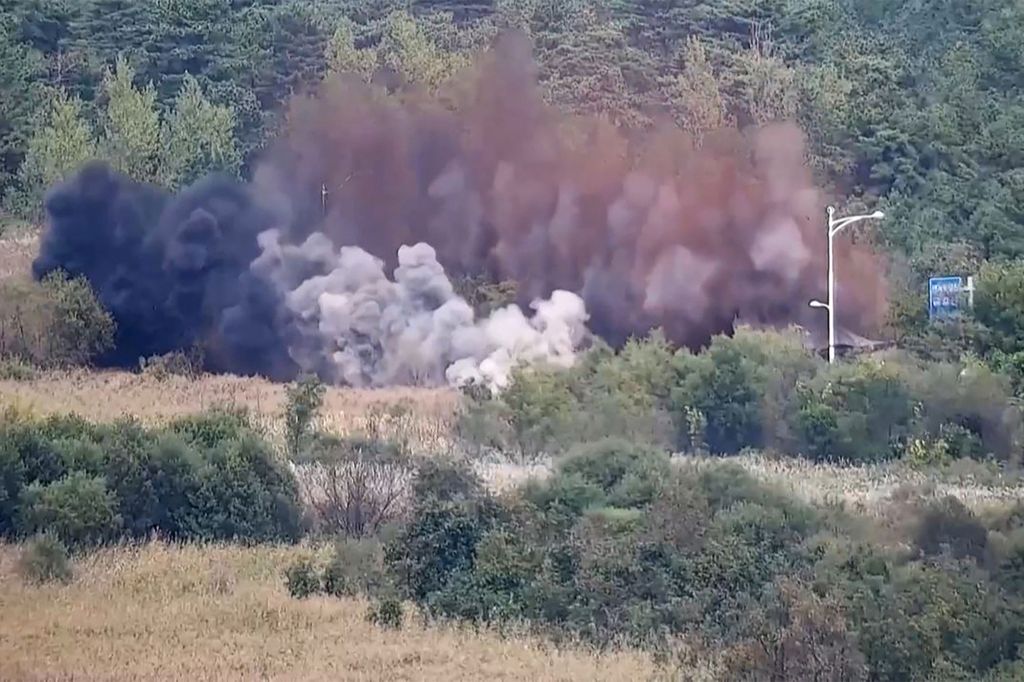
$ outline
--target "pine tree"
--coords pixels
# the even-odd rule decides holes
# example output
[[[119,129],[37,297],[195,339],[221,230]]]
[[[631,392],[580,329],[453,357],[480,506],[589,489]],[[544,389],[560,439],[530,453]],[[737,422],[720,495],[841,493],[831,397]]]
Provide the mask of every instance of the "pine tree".
[[[682,67],[678,75],[666,82],[666,94],[677,121],[682,128],[692,135],[698,144],[707,132],[721,128],[730,123],[725,101],[717,79],[702,41],[696,37],[691,37],[686,43],[681,57]]]
[[[211,104],[204,95],[196,79],[186,75],[182,88],[177,97],[174,110],[168,117],[163,128],[163,149],[160,167],[160,179],[166,186],[174,188],[193,182],[205,173],[215,171],[237,173],[240,161],[234,135],[235,115],[230,108]]]
[[[12,210],[27,219],[38,219],[42,214],[42,199],[48,187],[64,178],[96,155],[96,146],[91,129],[82,116],[82,105],[79,99],[69,97],[62,89],[51,100],[46,117],[29,140],[25,160],[18,173],[18,190],[9,194],[9,204]]]
[[[44,73],[43,61],[39,55],[17,41],[8,21],[0,20],[0,196],[6,191],[24,157],[27,142],[32,133],[33,115],[42,102],[42,88],[38,85]]]
[[[138,180],[150,181],[156,179],[160,147],[160,128],[158,115],[156,111],[156,93],[151,84],[141,91],[134,86],[135,72],[125,59],[119,58],[113,71],[108,71],[104,80],[104,90],[107,100],[103,139],[101,145],[104,154],[115,168]]]
[[[402,76],[407,83],[415,83],[434,90],[451,77],[454,73],[468,65],[469,59],[465,55],[446,51],[433,42],[419,22],[405,11],[391,13],[387,20],[378,53],[383,64]],[[450,24],[452,16],[448,15],[444,18]]]
[[[355,42],[355,28],[352,22],[347,19],[342,19],[339,23],[328,45],[327,51],[328,71],[332,73],[343,73],[357,75],[367,81],[371,79],[378,60],[376,51],[370,48],[357,48]]]

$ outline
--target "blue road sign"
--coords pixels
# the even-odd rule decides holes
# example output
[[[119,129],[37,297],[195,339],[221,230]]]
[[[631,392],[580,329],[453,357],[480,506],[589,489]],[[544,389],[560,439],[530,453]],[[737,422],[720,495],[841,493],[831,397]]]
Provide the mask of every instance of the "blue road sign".
[[[956,316],[959,312],[960,305],[963,288],[963,281],[961,277],[937,277],[929,279],[929,319],[942,319]]]

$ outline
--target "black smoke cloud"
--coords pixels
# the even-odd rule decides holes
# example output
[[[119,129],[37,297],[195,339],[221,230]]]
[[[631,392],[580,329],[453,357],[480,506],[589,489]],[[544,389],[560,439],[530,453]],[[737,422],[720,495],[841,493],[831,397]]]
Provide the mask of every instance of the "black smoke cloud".
[[[212,370],[262,374],[284,379],[298,371],[288,354],[274,316],[279,298],[269,285],[249,273],[249,265],[259,252],[256,235],[274,225],[273,213],[257,203],[250,188],[226,177],[208,177],[175,196],[157,187],[137,183],[113,171],[104,163],[92,162],[48,194],[45,205],[48,223],[32,273],[39,279],[57,269],[86,277],[117,323],[116,345],[105,361],[119,365],[134,365],[139,359],[202,344]]]
[[[672,126],[644,132],[618,130],[605,121],[567,116],[541,101],[527,43],[510,34],[434,97],[409,89],[391,95],[341,76],[291,104],[287,127],[256,169],[251,184],[212,176],[174,196],[125,178],[96,162],[52,190],[46,201],[48,225],[34,269],[37,278],[57,268],[87,277],[118,322],[117,348],[108,361],[133,365],[139,358],[202,344],[211,370],[288,378],[309,370],[343,384],[432,383],[483,374],[500,384],[512,354],[564,362],[584,323],[613,343],[660,325],[678,343],[697,347],[717,333],[730,331],[737,317],[764,324],[818,326],[822,319],[805,302],[824,293],[822,202],[804,162],[803,137],[794,126],[773,124],[751,132],[712,131],[699,146]],[[848,245],[838,251],[840,323],[862,332],[870,331],[884,306],[884,282],[874,255]],[[523,305],[536,304],[533,321],[513,310],[490,321],[477,321],[455,295],[444,272],[516,280]]]

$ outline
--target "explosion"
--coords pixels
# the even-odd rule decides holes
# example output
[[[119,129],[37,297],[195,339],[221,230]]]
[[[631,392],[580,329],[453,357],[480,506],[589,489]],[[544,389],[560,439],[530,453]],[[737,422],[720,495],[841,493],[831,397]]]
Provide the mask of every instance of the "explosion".
[[[659,326],[676,343],[698,347],[714,334],[730,331],[738,318],[762,324],[820,326],[820,316],[806,306],[825,289],[823,202],[805,165],[803,134],[792,125],[775,123],[746,133],[717,131],[697,145],[678,128],[624,131],[603,120],[572,117],[543,103],[529,46],[523,37],[504,35],[472,68],[434,95],[411,91],[392,94],[342,75],[292,103],[285,129],[257,166],[250,184],[214,175],[175,195],[128,179],[96,162],[52,190],[46,200],[48,224],[33,274],[39,278],[56,269],[87,277],[119,326],[116,348],[107,360],[115,365],[200,344],[210,369],[286,380],[309,371],[331,382],[356,386],[483,382],[498,390],[518,362],[570,363],[589,330],[615,344]],[[880,268],[870,252],[850,246],[837,252],[840,324],[867,332],[884,306]],[[514,304],[479,320],[445,273],[514,281],[531,317]]]

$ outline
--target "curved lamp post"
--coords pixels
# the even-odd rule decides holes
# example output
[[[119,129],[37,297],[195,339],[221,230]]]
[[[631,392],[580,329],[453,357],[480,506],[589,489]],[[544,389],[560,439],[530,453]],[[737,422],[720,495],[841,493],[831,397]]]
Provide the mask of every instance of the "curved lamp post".
[[[885,214],[881,211],[868,214],[835,219],[835,207],[829,206],[827,210],[828,216],[828,302],[824,303],[818,300],[813,300],[809,302],[810,307],[827,309],[828,315],[828,359],[830,364],[834,363],[835,357],[835,319],[834,296],[835,289],[834,270],[834,254],[833,241],[836,234],[849,225],[867,219],[883,219]]]

